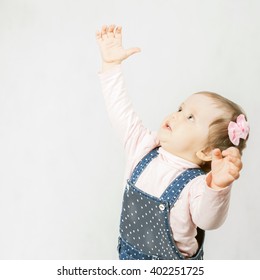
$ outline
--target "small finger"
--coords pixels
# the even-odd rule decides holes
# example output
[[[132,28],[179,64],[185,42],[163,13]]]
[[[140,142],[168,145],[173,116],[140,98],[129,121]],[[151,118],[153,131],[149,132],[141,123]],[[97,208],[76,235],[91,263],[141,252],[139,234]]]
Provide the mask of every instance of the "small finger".
[[[217,160],[222,158],[222,154],[220,149],[216,148],[218,149],[214,149],[212,152],[212,160]]]
[[[230,156],[227,156],[228,161],[234,164],[237,168],[242,169],[243,165],[241,160],[240,159],[240,158],[229,155]]]
[[[225,150],[222,152],[223,156],[231,155],[234,156],[241,158],[241,155],[239,150],[235,147],[229,147],[229,148]]]
[[[110,25],[107,29],[107,36],[110,37],[114,37],[114,33],[115,25]]]
[[[229,173],[236,181],[240,176],[240,174],[238,170],[236,169],[230,169],[229,172]]]
[[[117,38],[121,37],[122,33],[122,27],[121,26],[117,26],[115,30],[115,37]]]
[[[141,51],[141,49],[136,47],[135,48],[131,48],[126,50],[126,54],[128,58],[130,56]]]
[[[98,41],[102,40],[101,32],[100,31],[96,31],[96,38]]]
[[[101,37],[108,35],[107,34],[107,26],[105,25],[103,25],[101,31]]]

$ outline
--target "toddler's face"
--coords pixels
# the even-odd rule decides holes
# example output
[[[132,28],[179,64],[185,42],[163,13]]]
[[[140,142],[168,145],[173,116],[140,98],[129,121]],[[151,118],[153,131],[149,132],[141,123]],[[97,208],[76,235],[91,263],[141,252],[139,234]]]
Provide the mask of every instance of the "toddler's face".
[[[217,108],[213,100],[208,96],[201,94],[193,94],[186,101],[182,103],[178,111],[173,113],[167,117],[166,117],[161,126],[158,133],[158,138],[162,147],[168,152],[197,164],[201,164],[201,161],[196,154],[200,151],[204,151],[208,148],[207,143],[209,128],[211,123],[223,114],[223,111],[219,108]]]

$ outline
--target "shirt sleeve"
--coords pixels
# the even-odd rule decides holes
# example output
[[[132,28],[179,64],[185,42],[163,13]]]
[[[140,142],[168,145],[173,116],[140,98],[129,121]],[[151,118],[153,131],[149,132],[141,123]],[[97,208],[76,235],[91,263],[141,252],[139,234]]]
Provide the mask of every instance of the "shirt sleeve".
[[[213,189],[208,186],[206,182],[206,176],[204,175],[196,178],[191,182],[190,191],[190,210],[192,219],[195,224],[202,229],[207,230],[215,229],[221,226],[224,222],[227,216],[228,211],[229,207],[231,190],[231,186],[218,190]]]
[[[118,65],[103,73],[99,73],[99,77],[101,82],[102,91],[104,96],[105,103],[108,113],[111,122],[113,127],[119,136],[124,148],[126,155],[133,158],[138,157],[139,154],[143,155],[148,152],[151,148],[155,147],[157,143],[156,136],[156,132],[152,132],[147,129],[143,126],[142,122],[134,110],[132,103],[128,95],[122,71],[122,65]]]

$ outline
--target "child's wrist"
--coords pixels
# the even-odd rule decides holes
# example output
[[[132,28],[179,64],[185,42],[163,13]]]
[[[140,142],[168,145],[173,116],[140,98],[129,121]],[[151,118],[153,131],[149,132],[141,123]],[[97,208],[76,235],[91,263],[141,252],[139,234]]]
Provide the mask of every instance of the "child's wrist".
[[[220,190],[226,187],[227,186],[223,186],[223,187],[216,185],[213,181],[212,174],[210,171],[206,177],[206,182],[209,188],[210,187],[212,189],[216,190]]]
[[[121,61],[108,63],[103,61],[102,64],[102,72],[104,72],[115,67],[116,66],[121,64]]]

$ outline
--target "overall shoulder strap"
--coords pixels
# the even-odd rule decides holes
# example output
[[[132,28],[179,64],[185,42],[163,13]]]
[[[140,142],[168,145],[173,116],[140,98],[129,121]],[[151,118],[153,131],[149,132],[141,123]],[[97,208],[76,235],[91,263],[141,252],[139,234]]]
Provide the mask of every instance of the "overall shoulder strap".
[[[188,169],[181,173],[178,177],[174,179],[161,196],[162,197],[159,198],[168,203],[170,207],[176,202],[181,192],[186,185],[192,180],[198,176],[205,174],[205,173],[202,169],[198,168],[191,168],[193,169]]]
[[[130,178],[130,182],[134,184],[136,183],[139,177],[144,170],[151,161],[158,156],[158,151],[159,147],[156,147],[143,157],[136,166],[133,171]]]

